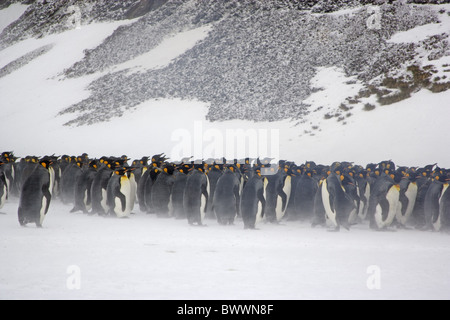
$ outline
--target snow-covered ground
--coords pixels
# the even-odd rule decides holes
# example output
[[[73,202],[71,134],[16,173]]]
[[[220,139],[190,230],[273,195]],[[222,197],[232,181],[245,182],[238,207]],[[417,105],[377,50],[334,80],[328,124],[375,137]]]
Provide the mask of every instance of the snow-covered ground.
[[[1,210],[0,219],[0,251],[2,259],[0,266],[0,299],[166,299],[183,300],[248,299],[252,300],[337,299],[450,299],[450,243],[448,234],[410,230],[399,230],[395,232],[377,232],[369,230],[367,224],[355,226],[350,230],[332,234],[321,228],[312,229],[308,223],[288,222],[280,225],[262,224],[254,231],[244,230],[242,221],[238,220],[234,226],[221,226],[214,220],[207,221],[207,227],[192,227],[184,220],[164,219],[138,212],[129,219],[106,218],[69,213],[71,207],[54,201],[41,229],[34,226],[20,227],[17,221],[17,202],[10,202]]]
[[[188,226],[186,221],[158,218],[138,212],[129,219],[117,219],[68,213],[71,208],[53,200],[42,230],[31,226],[22,229],[17,220],[18,199],[10,199],[0,213],[0,299],[369,299],[450,299],[450,243],[448,234],[407,230],[392,232],[372,232],[365,223],[353,227],[350,232],[330,233],[321,228],[313,229],[307,224],[290,222],[280,225],[262,224],[259,231],[246,231],[239,219],[234,226],[224,227],[211,220],[205,228]],[[325,109],[339,106],[342,98],[357,92],[358,83],[345,77],[340,68],[321,68],[311,84],[324,89],[313,94],[307,102],[320,110],[309,115],[305,123],[287,120],[267,123],[255,123],[247,121],[228,121],[212,123],[205,121],[208,104],[199,101],[165,100],[150,100],[107,122],[79,127],[62,127],[72,115],[57,116],[58,112],[87,97],[87,85],[105,73],[98,73],[76,79],[63,79],[61,73],[83,57],[83,50],[97,46],[123,22],[88,24],[68,32],[20,42],[0,52],[0,68],[39,48],[50,45],[49,50],[8,74],[0,78],[0,115],[3,137],[0,142],[0,151],[13,151],[18,156],[56,154],[76,155],[86,152],[93,157],[128,154],[132,159],[164,152],[175,160],[183,156],[221,157],[220,151],[240,158],[250,151],[262,157],[273,156],[302,163],[307,160],[325,164],[343,160],[363,164],[391,159],[399,165],[420,166],[438,162],[439,166],[450,168],[450,154],[446,151],[449,111],[450,91],[435,94],[423,89],[407,100],[388,106],[377,106],[373,111],[351,110],[352,115],[341,122],[323,119]],[[173,52],[167,53],[167,45],[179,38],[176,34],[149,53],[114,68],[129,68],[131,72],[165,65],[205,36],[209,28],[200,28],[183,34],[185,42],[178,42]],[[442,26],[422,26],[419,38],[408,34],[408,38],[418,42],[428,32],[442,32]],[[243,133],[250,143],[241,147],[230,138]],[[0,12],[4,14],[17,12],[25,7],[14,6]]]

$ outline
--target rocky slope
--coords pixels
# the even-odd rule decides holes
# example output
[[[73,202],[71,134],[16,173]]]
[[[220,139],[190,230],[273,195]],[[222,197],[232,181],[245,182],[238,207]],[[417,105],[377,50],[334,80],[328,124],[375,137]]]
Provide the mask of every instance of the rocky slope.
[[[0,37],[0,50],[27,37],[38,37],[95,22],[119,19],[136,19],[133,23],[120,27],[98,47],[86,51],[83,59],[60,73],[68,79],[94,74],[100,75],[89,85],[90,97],[63,110],[61,114],[73,113],[73,119],[66,125],[85,125],[108,120],[149,99],[165,98],[195,99],[209,103],[208,119],[214,121],[233,119],[246,119],[260,121],[270,121],[291,118],[301,121],[314,110],[305,101],[317,88],[311,88],[311,82],[319,67],[336,66],[364,86],[358,95],[349,97],[335,110],[327,114],[329,118],[340,118],[344,112],[354,108],[366,98],[376,99],[378,105],[389,104],[406,98],[423,87],[438,92],[450,88],[447,76],[435,77],[437,67],[432,63],[450,54],[449,32],[444,32],[417,42],[395,42],[389,41],[394,34],[427,24],[437,24],[450,15],[449,7],[430,5],[447,1],[360,1],[352,0],[330,1],[251,1],[176,0],[134,1],[84,1],[72,0],[67,1],[30,1],[31,5],[22,17],[3,31]],[[205,26],[211,27],[208,36],[163,68],[132,72],[128,70],[114,71],[114,66],[131,60],[153,50],[165,39],[178,33]],[[0,6],[6,6],[10,1],[1,1]],[[0,75],[9,70],[0,70]],[[371,106],[363,105],[369,111]]]

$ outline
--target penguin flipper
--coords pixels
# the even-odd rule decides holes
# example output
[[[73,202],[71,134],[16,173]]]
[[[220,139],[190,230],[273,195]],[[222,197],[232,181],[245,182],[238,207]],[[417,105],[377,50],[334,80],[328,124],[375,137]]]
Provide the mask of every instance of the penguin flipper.
[[[44,214],[48,214],[47,213],[49,209],[51,198],[51,194],[49,190],[49,185],[43,185],[42,189],[43,195],[46,199],[46,205],[45,209]]]
[[[207,186],[203,186],[205,187],[202,187],[202,194],[205,198],[205,202],[203,210],[205,214],[206,214],[208,206],[209,198],[208,193]]]
[[[125,195],[124,195],[120,192],[119,192],[117,197],[120,199],[121,203],[122,211],[125,211],[126,209],[126,199]]]
[[[288,201],[287,195],[282,188],[279,188],[278,192],[278,196],[280,196],[282,200],[282,212],[284,212],[286,208],[287,204],[287,199]]]
[[[264,197],[264,193],[262,189],[261,189],[259,193],[258,191],[258,198],[261,203],[262,207],[261,213],[261,217],[264,217],[266,202]]]
[[[236,206],[236,210],[237,216],[240,216],[240,196],[239,187],[238,185],[236,189],[235,187],[234,196],[235,194]]]
[[[383,198],[380,202],[379,204],[382,210],[382,219],[384,222],[387,218],[389,213],[389,203],[387,199]]]

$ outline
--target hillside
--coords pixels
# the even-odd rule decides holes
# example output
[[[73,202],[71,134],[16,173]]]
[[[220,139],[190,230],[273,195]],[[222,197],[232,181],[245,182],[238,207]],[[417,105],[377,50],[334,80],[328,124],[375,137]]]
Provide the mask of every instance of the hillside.
[[[408,164],[442,161],[450,164],[450,159],[443,154],[432,154],[434,137],[426,131],[429,125],[437,137],[443,135],[444,117],[438,115],[449,113],[442,101],[448,100],[450,53],[448,40],[450,27],[450,6],[442,1],[295,1],[162,1],[72,1],[0,1],[0,13],[9,19],[0,30],[0,90],[3,98],[2,107],[7,129],[16,130],[16,134],[5,142],[4,148],[25,152],[100,153],[129,153],[137,156],[164,151],[168,153],[175,148],[174,134],[181,130],[193,133],[196,122],[202,122],[201,142],[206,144],[208,130],[215,128],[225,135],[226,129],[280,130],[279,156],[301,161],[315,157],[319,161],[340,158],[362,162],[396,158]],[[374,119],[392,122],[397,133],[409,133],[396,137],[397,145],[384,149],[386,139],[391,139],[384,123]],[[343,148],[335,141],[339,135],[358,138],[351,147]],[[191,144],[178,153],[190,156],[201,148]],[[406,113],[411,117],[409,125],[427,126],[410,131],[403,122]],[[361,154],[362,146],[372,145],[373,152]],[[49,146],[43,143],[50,133],[53,144]],[[411,151],[412,157],[405,156],[405,148]],[[422,152],[423,144],[431,152]],[[117,126],[122,129],[117,137]],[[114,141],[105,145],[102,141]]]

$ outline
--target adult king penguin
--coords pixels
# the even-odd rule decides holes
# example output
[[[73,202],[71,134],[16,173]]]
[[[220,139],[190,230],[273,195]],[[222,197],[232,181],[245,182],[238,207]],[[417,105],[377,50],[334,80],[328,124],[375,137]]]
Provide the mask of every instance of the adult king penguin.
[[[51,194],[50,190],[51,186],[51,179],[49,171],[51,163],[47,160],[41,160],[39,163],[34,165],[34,170],[23,183],[19,202],[18,215],[18,219],[21,226],[24,226],[29,223],[35,223],[37,227],[41,227],[50,205],[51,199]]]
[[[265,204],[264,193],[264,184],[263,179],[261,175],[261,171],[259,168],[255,168],[254,173],[249,179],[246,183],[243,189],[241,197],[240,210],[241,214],[244,224],[244,229],[255,229],[255,225],[264,217]]]
[[[331,173],[322,183],[322,202],[328,219],[334,227],[334,231],[339,231],[341,226],[342,226],[349,231],[349,225],[348,221],[350,213],[355,209],[355,206],[353,200],[345,191],[341,183],[341,181],[345,178],[343,175],[339,175],[335,173]]]
[[[233,165],[227,165],[222,175],[217,182],[217,183],[213,200],[213,208],[218,221],[220,225],[233,224],[235,218],[239,213],[240,193],[239,195],[240,185],[240,181],[236,173],[237,168]]]
[[[291,177],[286,173],[287,169],[284,166],[282,160],[279,164],[278,170],[277,172],[273,166],[269,168],[265,167],[261,170],[266,179],[264,181],[264,195],[266,202],[265,213],[266,221],[273,223],[278,223],[282,219],[287,208],[291,189]]]
[[[171,198],[172,188],[175,181],[174,173],[175,167],[171,164],[167,164],[163,166],[161,173],[158,176],[152,187],[151,200],[153,208],[156,213],[158,217],[167,217],[172,216],[172,205]]]
[[[172,185],[171,199],[173,214],[176,219],[185,219],[186,216],[183,203],[185,186],[187,181],[188,175],[187,175],[191,168],[191,164],[185,164],[181,163],[183,164],[178,165],[174,173],[175,180],[173,186]]]
[[[372,190],[369,201],[368,213],[370,220],[370,228],[377,230],[381,230],[385,229],[391,225],[397,215],[398,207],[400,204],[400,182],[402,177],[400,173],[396,172],[393,172],[388,174],[382,173],[376,181]]]
[[[440,206],[441,198],[444,193],[448,187],[447,174],[441,169],[438,167],[433,175],[433,180],[427,192],[425,198],[424,207],[426,226],[425,224],[425,229],[431,229],[436,231],[440,231],[442,226],[441,218],[440,213],[441,213]]]
[[[186,182],[183,199],[183,204],[184,208],[188,221],[191,226],[196,224],[200,226],[203,225],[203,221],[206,213],[206,207],[209,200],[208,189],[208,180],[204,171],[203,164],[194,164],[193,168],[189,174]]]
[[[131,199],[131,187],[129,179],[126,173],[127,170],[123,168],[116,168],[113,173],[113,174],[108,183],[107,190],[107,202],[110,211],[110,215],[115,215],[119,218],[124,218],[129,217],[131,212],[130,207],[128,203]]]
[[[415,204],[418,191],[418,187],[416,181],[416,174],[413,170],[409,172],[405,172],[405,176],[401,179],[400,184],[400,189],[399,200],[401,205],[398,208],[396,216],[396,220],[400,227],[406,228],[408,223],[410,220]]]

